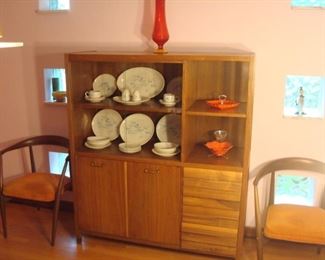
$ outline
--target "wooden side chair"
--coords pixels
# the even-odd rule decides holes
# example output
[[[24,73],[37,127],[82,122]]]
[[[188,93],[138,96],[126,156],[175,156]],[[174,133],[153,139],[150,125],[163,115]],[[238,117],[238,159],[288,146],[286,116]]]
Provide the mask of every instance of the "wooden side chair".
[[[258,260],[263,260],[263,242],[264,238],[288,241],[301,243],[318,245],[319,253],[321,246],[325,246],[325,209],[318,207],[284,204],[274,204],[275,186],[275,172],[286,170],[296,170],[300,172],[313,172],[325,174],[325,163],[316,160],[305,158],[282,158],[270,162],[264,165],[259,171],[253,183],[254,187],[255,211],[256,228],[257,250]],[[258,186],[261,180],[266,176],[270,176],[270,192],[268,201],[264,212],[261,211],[259,195],[258,190]]]
[[[68,165],[70,168],[69,159],[69,154],[67,157],[60,175],[54,174],[47,172],[37,172],[35,165],[35,151],[33,151],[33,147],[42,145],[43,146],[59,146],[68,151],[69,147],[69,142],[67,138],[53,135],[45,135],[41,136],[35,136],[18,142],[0,151],[0,191],[1,213],[3,230],[3,234],[6,239],[7,235],[6,212],[6,201],[12,199],[21,201],[39,207],[53,207],[51,242],[52,247],[55,243],[57,222],[60,205],[60,198],[66,188],[71,187],[71,179],[65,176]],[[4,176],[3,167],[4,155],[12,151],[20,149],[29,151],[30,165],[31,171],[27,171],[22,175],[4,184]]]

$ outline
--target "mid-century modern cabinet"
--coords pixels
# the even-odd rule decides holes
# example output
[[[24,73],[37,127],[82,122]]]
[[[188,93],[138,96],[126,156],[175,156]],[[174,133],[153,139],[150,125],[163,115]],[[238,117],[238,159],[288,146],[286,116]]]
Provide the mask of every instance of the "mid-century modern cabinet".
[[[235,258],[242,245],[244,229],[251,134],[253,96],[252,89],[254,55],[248,52],[221,50],[214,53],[171,53],[165,54],[86,52],[66,54],[70,137],[71,143],[72,167],[74,174],[75,207],[78,236],[91,235],[199,253],[233,257]],[[152,152],[153,144],[158,141],[156,134],[144,145],[139,153],[127,154],[119,151],[118,144],[124,141],[119,137],[113,141],[111,146],[100,150],[93,150],[83,146],[87,136],[92,135],[92,121],[95,114],[99,111],[107,108],[117,110],[123,118],[135,113],[142,113],[148,115],[156,125],[161,117],[168,114],[180,115],[181,123],[180,154],[167,158],[158,156]],[[108,73],[117,78],[123,71],[136,67],[147,67],[155,69],[163,75],[165,82],[165,88],[160,94],[149,101],[135,106],[129,106],[114,102],[111,97],[121,95],[118,89],[112,96],[99,103],[90,103],[84,100],[84,92],[92,88],[93,81],[99,74]],[[213,130],[224,129],[228,132],[228,140],[235,146],[223,157],[215,157],[203,144],[214,139]],[[176,77],[181,78],[180,89],[182,98],[175,107],[165,107],[159,103],[167,84]],[[238,107],[228,110],[218,110],[207,105],[206,100],[215,99],[223,93],[229,99],[241,102]]]

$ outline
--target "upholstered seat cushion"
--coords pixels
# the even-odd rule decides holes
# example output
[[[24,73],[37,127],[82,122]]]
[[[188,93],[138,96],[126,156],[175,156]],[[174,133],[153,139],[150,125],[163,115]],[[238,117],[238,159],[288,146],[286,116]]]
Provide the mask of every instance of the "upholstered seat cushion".
[[[271,238],[282,240],[286,240],[296,242],[316,244],[320,244],[325,245],[325,210],[321,208],[304,206],[281,204],[270,206],[268,210],[264,232],[265,236]]]
[[[31,173],[19,178],[13,180],[5,185],[3,192],[5,196],[8,196],[22,199],[33,200],[44,202],[50,202],[55,200],[55,196],[56,190],[58,186],[60,175],[51,174],[47,173]],[[69,180],[69,178],[65,177],[64,184],[66,184]]]

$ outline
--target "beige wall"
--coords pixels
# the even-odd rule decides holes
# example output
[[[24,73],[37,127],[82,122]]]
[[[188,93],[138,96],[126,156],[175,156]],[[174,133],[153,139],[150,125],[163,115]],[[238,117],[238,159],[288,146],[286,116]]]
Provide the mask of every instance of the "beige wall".
[[[254,175],[254,170],[259,164],[278,157],[291,156],[306,156],[325,161],[325,119],[286,119],[282,116],[285,76],[291,74],[325,75],[325,10],[291,9],[289,0],[167,0],[167,17],[170,39],[166,46],[170,50],[212,50],[219,46],[224,46],[248,49],[256,53],[254,111],[251,162],[251,179]],[[51,106],[43,104],[42,68],[48,66],[64,66],[62,53],[69,51],[102,49],[145,50],[152,47],[151,36],[154,0],[71,0],[71,11],[67,13],[47,14],[36,13],[37,0],[0,0],[0,23],[5,34],[4,40],[24,40],[25,46],[21,49],[0,49],[0,86],[1,90],[0,101],[1,128],[0,147],[10,139],[38,133],[55,133],[67,135],[67,125],[66,108],[62,106]],[[254,219],[251,186],[248,201],[247,226],[254,225]]]

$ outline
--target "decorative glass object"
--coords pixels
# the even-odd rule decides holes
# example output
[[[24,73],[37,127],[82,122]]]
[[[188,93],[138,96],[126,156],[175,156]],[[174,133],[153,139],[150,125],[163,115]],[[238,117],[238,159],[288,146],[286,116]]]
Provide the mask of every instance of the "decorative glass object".
[[[155,51],[155,53],[164,53],[168,52],[163,48],[163,46],[169,39],[169,35],[167,26],[166,22],[165,9],[165,0],[156,0],[155,11],[154,29],[153,31],[152,38],[154,42],[158,45],[158,47]]]
[[[220,129],[215,131],[214,130],[214,135],[216,139],[216,141],[221,142],[225,141],[225,140],[227,136],[227,131],[222,129]]]
[[[296,114],[299,115],[303,115],[306,113],[303,111],[304,103],[304,92],[303,87],[300,87],[299,90],[299,94],[296,101],[297,109],[297,110]]]

